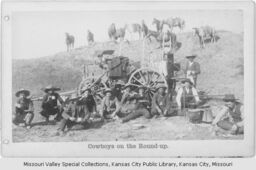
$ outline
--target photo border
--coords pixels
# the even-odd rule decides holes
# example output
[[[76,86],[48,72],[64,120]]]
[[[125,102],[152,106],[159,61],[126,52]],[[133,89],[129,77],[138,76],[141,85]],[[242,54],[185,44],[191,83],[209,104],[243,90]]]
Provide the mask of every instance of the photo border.
[[[116,2],[93,2],[91,1],[87,2],[72,2],[3,2],[2,6],[2,90],[2,155],[5,157],[91,157],[196,157],[200,156],[205,157],[249,157],[254,155],[255,151],[255,147],[254,143],[255,137],[255,118],[254,114],[255,94],[254,88],[255,76],[254,63],[255,65],[254,54],[254,3],[250,2],[172,2],[140,2],[132,2],[128,1]],[[214,10],[218,9],[231,10],[243,10],[244,34],[244,99],[245,125],[244,140],[183,140],[161,141],[129,141],[125,142],[121,141],[99,142],[92,141],[84,142],[39,142],[13,143],[12,140],[12,28],[12,12],[47,11],[71,11],[75,12],[87,10],[143,10],[166,10],[170,9],[181,10],[195,10],[199,9],[204,10]],[[88,144],[125,144],[129,143],[136,144],[142,143],[145,144],[167,144],[169,148],[164,150],[158,149],[113,149],[109,150],[99,149],[88,149]],[[4,16],[10,16],[10,20],[6,21]]]

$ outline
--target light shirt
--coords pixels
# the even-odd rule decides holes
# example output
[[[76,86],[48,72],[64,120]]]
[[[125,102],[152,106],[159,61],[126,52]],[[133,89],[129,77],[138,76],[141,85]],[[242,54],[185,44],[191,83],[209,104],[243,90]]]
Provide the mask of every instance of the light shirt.
[[[176,98],[176,100],[178,107],[181,107],[181,101],[183,92],[183,88],[181,87],[178,91]],[[199,96],[197,90],[193,87],[192,88],[191,87],[192,93],[197,103],[198,102],[200,101]],[[189,93],[189,89],[185,87],[184,89],[188,92],[186,93]]]

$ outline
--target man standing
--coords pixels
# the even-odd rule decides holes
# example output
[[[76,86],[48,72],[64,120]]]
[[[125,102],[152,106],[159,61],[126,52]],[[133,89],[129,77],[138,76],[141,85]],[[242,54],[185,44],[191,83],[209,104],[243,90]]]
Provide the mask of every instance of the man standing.
[[[116,115],[116,112],[118,108],[119,104],[118,100],[116,96],[112,94],[112,90],[110,89],[106,89],[104,92],[105,96],[102,100],[100,110],[100,114],[102,118],[110,118],[114,115]]]
[[[156,115],[160,115],[167,116],[169,115],[168,111],[169,111],[170,104],[170,100],[167,93],[166,92],[167,87],[164,85],[159,85],[156,90],[158,91],[154,94],[152,101],[151,112],[151,113],[153,116]]]
[[[41,115],[45,117],[47,123],[49,120],[50,115],[56,115],[55,119],[53,120],[60,121],[62,117],[61,115],[63,110],[63,106],[64,102],[60,96],[56,91],[59,91],[60,89],[61,88],[53,87],[52,85],[48,85],[44,90],[46,94],[45,95],[43,98],[42,105],[42,109],[43,109],[40,113]],[[59,105],[58,103],[59,101]]]
[[[241,110],[242,110],[242,104],[239,102],[237,100],[234,95],[230,94],[227,94],[223,99],[223,100],[225,103],[225,104],[222,109],[216,116],[212,123],[213,125],[218,127],[232,134],[243,134],[244,132],[243,113]]]
[[[198,56],[194,55],[190,55],[185,57],[189,60],[188,61],[186,64],[185,70],[184,70],[186,78],[190,79],[190,80],[193,84],[195,88],[197,84],[197,79],[198,73],[199,75],[201,71],[200,70],[200,65],[199,63],[194,61],[194,59]]]
[[[30,94],[29,90],[21,89],[15,93],[16,97],[18,97],[18,99],[15,105],[15,114],[13,118],[13,123],[16,125],[22,126],[26,126],[27,129],[30,129],[31,127],[31,123],[33,119],[34,115],[33,111],[34,113],[33,103],[28,97]]]
[[[189,80],[191,79],[186,79],[181,82],[183,86],[183,87],[180,88],[177,93],[176,100],[178,107],[181,111],[182,108],[188,108],[192,105],[196,105],[200,103],[200,101],[197,90],[193,87],[193,83]]]
[[[90,117],[92,114],[96,114],[96,103],[92,95],[91,94],[91,90],[89,89],[84,89],[82,92],[82,96],[80,97],[76,97],[70,100],[70,102],[66,109],[64,111],[62,115],[63,118],[62,119],[60,123],[60,128],[58,129],[62,132],[64,132],[66,127],[69,129],[76,125],[81,125],[79,129],[83,129],[88,123],[88,121]]]

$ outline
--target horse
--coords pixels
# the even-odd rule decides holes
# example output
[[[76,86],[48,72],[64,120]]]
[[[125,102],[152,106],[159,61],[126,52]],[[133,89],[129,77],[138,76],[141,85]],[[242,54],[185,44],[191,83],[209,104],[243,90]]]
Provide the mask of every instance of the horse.
[[[194,30],[194,36],[198,36],[201,49],[202,48],[206,47],[205,46],[205,41],[206,39],[210,39],[211,41],[211,43],[215,43],[216,41],[216,33],[215,29],[209,26],[204,26],[197,28],[198,27],[193,28]]]
[[[120,28],[117,29],[115,26],[116,25],[112,23],[109,28],[108,30],[109,38],[115,42],[115,44],[117,39],[118,41],[118,39],[122,41],[123,41],[125,36],[126,30],[126,26],[127,28],[126,24],[124,27]],[[128,39],[127,42],[129,43]]]
[[[143,38],[147,37],[149,29],[148,29],[147,25],[146,25],[144,20],[142,20],[141,25],[141,30]]]
[[[115,40],[116,28],[114,23],[112,23],[108,29],[108,33],[110,40]]]
[[[159,48],[165,47],[168,46],[172,49],[176,48],[177,42],[177,38],[176,34],[173,33],[169,31],[167,32],[160,32],[149,30],[149,32],[147,36],[151,42],[151,38],[149,37],[153,37],[157,40],[156,41],[160,43],[160,47]]]
[[[163,26],[163,21],[156,19],[155,17],[152,22],[152,25],[156,25],[156,28],[157,32],[162,32]]]
[[[68,34],[70,33],[65,33],[66,37],[67,53],[68,52],[72,49],[70,48],[74,48],[74,43],[75,39],[73,35]]]
[[[90,44],[94,43],[94,35],[89,29],[87,32],[87,39],[88,45],[92,45]]]
[[[122,41],[123,41],[125,36],[126,26],[125,27],[116,29],[115,40],[120,39]]]
[[[163,26],[164,24],[168,25],[171,30],[172,31],[174,27],[179,27],[180,31],[181,30],[183,29],[185,25],[185,21],[182,19],[178,17],[173,18],[171,17],[169,18],[168,18],[164,20],[163,21]]]
[[[125,25],[126,29],[131,35],[137,33],[139,34],[139,40],[141,38],[142,28],[140,24],[134,23],[133,24],[127,25],[128,24]]]

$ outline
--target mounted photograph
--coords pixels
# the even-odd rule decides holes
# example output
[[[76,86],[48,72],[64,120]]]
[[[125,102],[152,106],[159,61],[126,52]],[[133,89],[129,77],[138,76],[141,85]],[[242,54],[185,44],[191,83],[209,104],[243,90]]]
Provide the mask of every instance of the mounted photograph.
[[[82,142],[105,142],[113,144],[117,142],[182,142],[190,143],[197,142],[227,142],[242,143],[249,138],[245,136],[247,129],[250,133],[252,128],[245,128],[246,120],[253,118],[252,105],[246,101],[250,100],[249,92],[244,88],[251,86],[253,80],[247,81],[254,73],[244,71],[248,61],[248,70],[253,62],[250,51],[245,52],[246,40],[251,32],[247,31],[248,19],[244,9],[240,9],[232,6],[228,9],[221,7],[201,7],[188,9],[160,6],[164,4],[154,7],[150,6],[139,10],[139,6],[149,2],[139,3],[137,8],[133,3],[127,3],[127,10],[119,2],[120,8],[110,3],[105,7],[92,8],[75,10],[77,6],[73,6],[70,10],[62,10],[57,6],[55,11],[53,7],[46,11],[40,8],[34,11],[30,10],[16,11],[9,13],[9,21],[4,21],[11,36],[11,55],[8,61],[9,76],[11,91],[8,95],[10,101],[8,121],[11,125],[11,140],[13,144],[49,143]],[[68,8],[63,4],[63,9]]]

